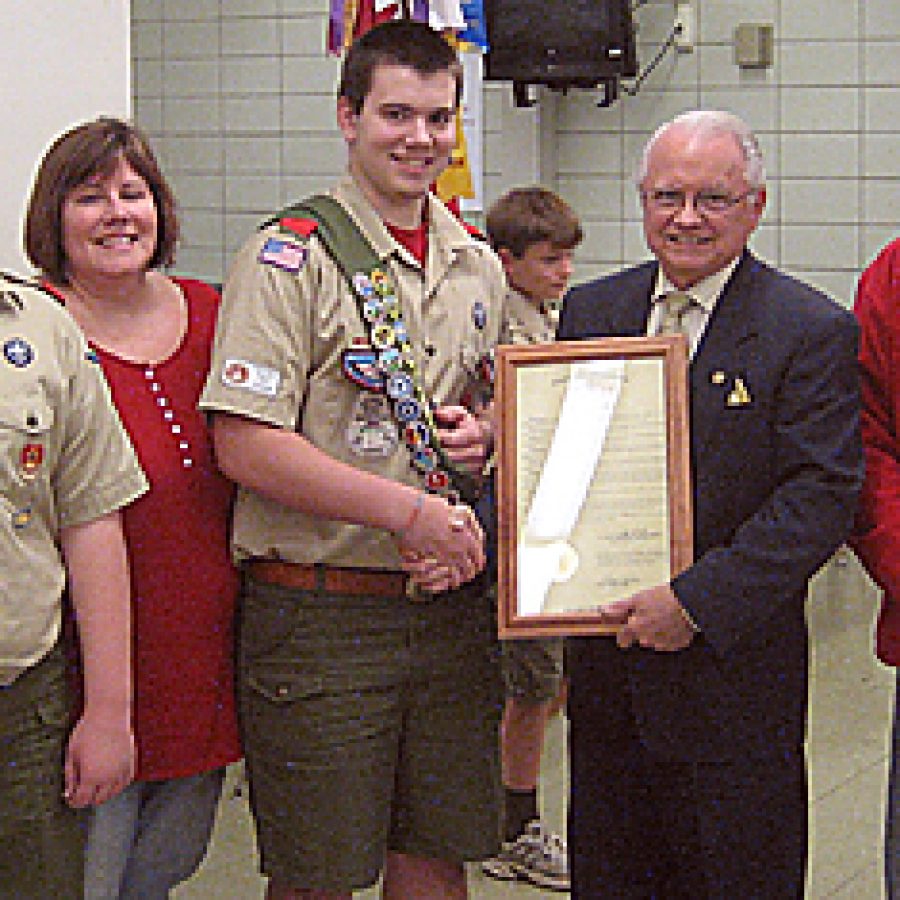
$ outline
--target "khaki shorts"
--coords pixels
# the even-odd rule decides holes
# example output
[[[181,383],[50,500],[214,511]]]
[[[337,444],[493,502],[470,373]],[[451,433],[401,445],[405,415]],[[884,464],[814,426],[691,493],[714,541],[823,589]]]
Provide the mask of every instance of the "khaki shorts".
[[[539,639],[513,639],[502,641],[502,670],[506,696],[536,704],[552,701],[561,691],[564,674],[564,643],[562,638],[543,638]]]
[[[84,823],[81,815],[67,806],[62,799],[64,755],[70,724],[64,657],[60,645],[10,685],[0,689],[0,896],[22,898],[51,898],[63,900],[82,898]]]
[[[240,705],[244,745],[263,873],[294,887],[346,892],[376,883],[388,851],[459,862],[491,856],[499,846],[500,781],[498,739],[502,694],[494,615],[480,585],[445,594],[430,602],[326,594],[262,584],[246,577],[241,609],[239,664]]]

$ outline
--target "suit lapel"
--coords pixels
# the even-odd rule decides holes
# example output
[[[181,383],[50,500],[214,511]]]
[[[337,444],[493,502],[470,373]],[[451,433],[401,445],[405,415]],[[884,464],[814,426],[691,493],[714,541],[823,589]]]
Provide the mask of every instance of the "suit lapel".
[[[690,367],[690,389],[692,405],[692,439],[696,448],[702,448],[712,437],[711,431],[716,426],[717,414],[706,415],[714,410],[706,401],[710,387],[721,374],[734,373],[733,361],[737,357],[739,348],[744,348],[740,355],[745,357],[745,344],[756,340],[759,334],[754,313],[758,280],[755,276],[761,264],[747,252],[718,301]]]
[[[621,296],[618,301],[620,307],[613,318],[617,325],[617,331],[624,336],[645,336],[650,313],[652,289],[655,283],[658,264],[653,263],[641,267],[634,271],[634,281],[632,285],[623,285]]]

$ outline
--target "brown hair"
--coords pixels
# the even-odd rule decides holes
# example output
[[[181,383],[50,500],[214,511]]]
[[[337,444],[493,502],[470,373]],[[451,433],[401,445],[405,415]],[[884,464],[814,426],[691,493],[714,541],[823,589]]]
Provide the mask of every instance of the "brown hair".
[[[156,206],[158,223],[154,254],[148,263],[150,268],[173,263],[179,231],[174,197],[144,134],[135,126],[113,118],[102,117],[74,127],[57,138],[46,152],[40,164],[30,197],[25,224],[25,249],[29,260],[53,282],[63,285],[68,280],[62,230],[62,207],[69,193],[93,176],[110,174],[121,156],[147,182]]]
[[[507,248],[516,258],[521,257],[530,246],[542,241],[547,241],[557,249],[571,250],[581,242],[583,233],[579,220],[570,206],[553,192],[540,187],[525,187],[511,190],[493,203],[486,215],[486,229],[492,247],[496,250]]]
[[[343,62],[337,97],[347,99],[353,112],[359,114],[371,89],[373,72],[379,65],[396,65],[411,68],[420,75],[430,75],[446,71],[452,74],[456,83],[456,107],[460,103],[463,85],[462,68],[455,51],[441,34],[425,23],[413,20],[389,20],[372,28],[351,45]]]

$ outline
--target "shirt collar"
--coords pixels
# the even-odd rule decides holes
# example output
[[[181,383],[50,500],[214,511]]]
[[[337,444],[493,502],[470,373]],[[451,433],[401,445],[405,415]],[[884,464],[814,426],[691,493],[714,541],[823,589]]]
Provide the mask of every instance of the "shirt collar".
[[[558,314],[555,322],[551,309],[554,301],[548,301],[538,304],[510,286],[508,293],[508,307],[509,315],[516,320],[531,333],[542,332],[555,334],[558,322]]]
[[[417,265],[411,254],[390,234],[384,222],[351,176],[346,174],[333,189],[333,196],[341,202],[360,226],[380,258],[385,259],[393,253],[398,253]],[[426,198],[426,220],[429,226],[428,242],[438,253],[445,256],[451,256],[456,252],[472,249],[473,240],[452,213],[433,195],[429,193]]]
[[[701,307],[707,315],[711,314],[726,285],[740,262],[740,255],[725,267],[693,285],[687,291],[679,291],[664,274],[661,265],[658,269],[652,299],[654,303],[675,292],[686,293]]]

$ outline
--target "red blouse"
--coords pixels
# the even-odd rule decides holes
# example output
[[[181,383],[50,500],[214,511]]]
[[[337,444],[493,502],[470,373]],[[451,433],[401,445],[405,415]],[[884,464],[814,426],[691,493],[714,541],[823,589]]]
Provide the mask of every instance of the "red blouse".
[[[150,484],[150,491],[124,510],[124,525],[131,567],[135,685],[134,723],[138,752],[138,780],[159,780],[197,774],[235,761],[241,756],[234,699],[233,626],[238,577],[229,557],[228,534],[233,488],[215,467],[207,422],[196,406],[209,368],[211,343],[219,298],[214,289],[198,281],[175,278],[187,302],[189,323],[182,344],[167,360],[153,366],[126,361],[105,350],[96,348],[116,405]]]
[[[884,596],[877,632],[877,650],[879,658],[889,665],[900,666],[900,237],[888,245],[861,276],[854,309],[860,325],[860,362],[862,401],[862,432],[866,463],[866,475],[857,514],[856,531],[851,544],[874,580],[884,589]]]

